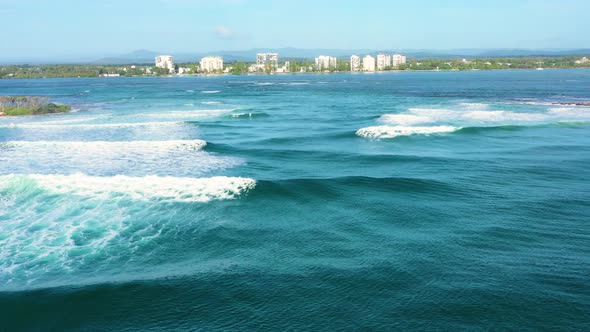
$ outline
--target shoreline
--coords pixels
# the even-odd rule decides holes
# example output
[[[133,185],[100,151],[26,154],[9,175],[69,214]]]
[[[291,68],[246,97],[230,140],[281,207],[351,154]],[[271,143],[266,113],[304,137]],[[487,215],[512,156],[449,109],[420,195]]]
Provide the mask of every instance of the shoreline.
[[[168,75],[142,75],[122,76],[110,77],[88,76],[83,77],[79,76],[63,77],[36,77],[22,78],[16,77],[4,78],[0,78],[0,80],[29,80],[52,79],[115,79],[138,78],[166,78],[189,77],[205,77],[244,76],[285,76],[290,75],[294,76],[299,75],[323,75],[346,74],[378,74],[395,73],[395,74],[416,72],[417,73],[444,72],[478,72],[501,71],[530,71],[561,70],[590,70],[590,67],[565,67],[563,68],[544,68],[541,70],[534,68],[485,69],[471,69],[467,70],[447,69],[434,69],[428,70],[424,69],[418,70],[394,70],[367,72],[363,71],[354,72],[350,71],[320,72],[301,72],[279,73],[258,73],[236,74],[229,73],[211,74],[190,74]]]

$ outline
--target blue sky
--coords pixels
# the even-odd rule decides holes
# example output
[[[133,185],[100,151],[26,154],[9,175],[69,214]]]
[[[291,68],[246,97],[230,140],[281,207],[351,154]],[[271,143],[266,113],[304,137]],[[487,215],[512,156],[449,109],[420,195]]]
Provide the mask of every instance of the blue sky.
[[[590,48],[590,0],[471,0],[370,1],[245,0],[0,0],[0,54],[1,58],[112,55],[140,49],[148,49],[163,52],[199,52],[283,47],[357,49],[444,49],[467,48]]]

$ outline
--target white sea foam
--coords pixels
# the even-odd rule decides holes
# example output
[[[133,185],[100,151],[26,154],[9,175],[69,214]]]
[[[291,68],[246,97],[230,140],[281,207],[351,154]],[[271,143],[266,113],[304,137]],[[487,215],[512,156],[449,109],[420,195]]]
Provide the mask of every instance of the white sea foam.
[[[0,164],[10,164],[13,171],[22,173],[31,171],[31,165],[36,165],[34,169],[43,172],[53,172],[57,169],[66,173],[85,172],[91,174],[103,174],[124,173],[130,175],[157,174],[162,175],[201,176],[240,165],[244,162],[241,158],[214,155],[203,150],[207,143],[202,140],[171,140],[169,141],[69,141],[12,141],[0,143]],[[170,165],[175,165],[171,170]]]
[[[133,150],[142,151],[146,153],[153,153],[154,151],[187,150],[191,151],[200,150],[207,144],[204,140],[170,140],[168,141],[9,141],[4,143],[0,143],[0,148],[3,147],[11,149],[62,149],[84,151],[90,154],[91,153],[102,151],[123,151],[121,150],[129,151]]]
[[[231,117],[234,118],[238,118],[247,116],[248,117],[252,117],[253,114],[251,112],[249,113],[235,113],[231,114]]]
[[[27,179],[34,181],[34,184],[42,189],[53,193],[78,195],[101,199],[118,199],[123,198],[137,200],[148,200],[186,202],[208,202],[214,200],[234,199],[243,193],[254,188],[257,181],[249,178],[231,177],[188,178],[148,176],[144,177],[131,177],[122,175],[110,177],[94,177],[79,173],[71,175],[41,175],[37,174],[25,175],[12,175],[0,176],[0,187],[6,187]]]
[[[61,125],[53,124],[45,124],[41,122],[36,123],[15,123],[0,125],[1,128],[43,129],[61,130],[78,129],[90,129],[113,128],[147,127],[161,127],[176,126],[182,124],[182,122],[146,122],[124,123],[108,123],[86,124],[65,124]]]
[[[204,102],[201,103],[207,105],[212,105],[221,104],[221,102],[217,101],[206,101]]]
[[[234,111],[234,109],[222,109],[212,110],[202,109],[200,110],[172,111],[159,112],[151,113],[145,113],[133,114],[133,116],[145,117],[166,119],[167,118],[203,118],[214,117],[218,116]]]
[[[219,90],[204,90],[206,91],[201,91],[201,93],[208,94],[214,94],[222,92]]]
[[[500,110],[463,110],[433,109],[413,108],[409,110],[410,114],[421,118],[423,123],[450,123],[460,125],[490,124],[495,126],[499,123],[509,125],[544,123],[556,122],[570,118],[590,118],[590,108],[553,108],[548,110],[548,112],[515,112]],[[396,116],[409,115],[402,112],[402,114],[383,115],[383,119],[388,119],[391,115],[394,120]]]
[[[210,178],[146,177],[115,176],[111,177],[93,177],[81,174],[68,175],[10,175],[0,176],[0,214],[2,221],[0,225],[0,283],[5,287],[20,288],[41,287],[41,283],[84,282],[88,277],[84,272],[104,277],[112,275],[112,265],[131,263],[150,258],[150,252],[163,233],[179,227],[173,223],[185,221],[174,219],[175,211],[159,207],[158,202],[166,204],[173,202],[203,203],[215,200],[236,199],[256,186],[255,180],[247,178],[215,177]],[[60,274],[60,281],[45,277]],[[82,276],[64,272],[83,271]],[[77,279],[68,280],[72,276]]]
[[[278,84],[285,85],[290,85],[294,86],[303,85],[308,85],[311,83],[307,82],[282,82],[284,83],[280,83]]]
[[[84,122],[93,121],[100,118],[101,117],[78,117],[72,119],[66,118],[58,120],[52,120],[40,122],[35,123],[37,124],[56,125],[67,124]]]
[[[404,113],[382,115],[379,120],[388,125],[363,128],[357,131],[357,135],[370,138],[388,138],[418,134],[427,134],[453,131],[463,127],[476,126],[521,125],[532,125],[574,121],[590,121],[590,107],[561,107],[551,108],[544,112],[515,112],[503,110],[489,110],[489,105],[477,103],[461,103],[457,109],[421,108],[411,108]],[[422,124],[429,124],[432,126],[414,126]]]
[[[427,134],[449,133],[461,129],[460,127],[446,126],[419,127],[407,126],[374,126],[359,129],[356,133],[359,136],[372,139],[377,139],[392,138],[400,136],[408,136],[418,134],[429,135]]]
[[[402,125],[410,125],[433,122],[433,118],[428,116],[421,116],[409,114],[386,114],[382,116],[381,115],[380,119],[383,123]]]
[[[465,103],[460,103],[459,105],[468,109],[482,110],[488,109],[490,105],[489,104],[481,103],[473,103],[463,102]]]
[[[560,107],[556,108],[549,108],[549,114],[557,118],[561,121],[590,121],[590,107]]]

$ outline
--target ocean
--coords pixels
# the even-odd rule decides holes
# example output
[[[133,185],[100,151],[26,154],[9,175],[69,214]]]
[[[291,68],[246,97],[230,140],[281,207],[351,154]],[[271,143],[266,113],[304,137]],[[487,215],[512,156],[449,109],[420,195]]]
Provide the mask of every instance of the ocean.
[[[404,330],[451,331],[463,330],[590,331],[590,107],[575,104],[590,103],[590,69],[533,71],[405,72],[396,73],[245,76],[0,80],[0,95],[42,95],[73,106],[72,113],[45,116],[0,118],[0,331],[271,331]]]

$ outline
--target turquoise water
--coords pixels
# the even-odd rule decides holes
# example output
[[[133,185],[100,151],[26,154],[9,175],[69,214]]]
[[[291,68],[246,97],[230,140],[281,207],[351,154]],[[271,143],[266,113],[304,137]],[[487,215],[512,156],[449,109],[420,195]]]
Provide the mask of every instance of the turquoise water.
[[[330,330],[590,330],[590,108],[565,104],[590,101],[590,70],[550,70],[542,71],[506,71],[210,77],[1,80],[1,95],[49,95],[56,101],[71,104],[76,112],[60,115],[0,119],[0,330],[14,331]]]

